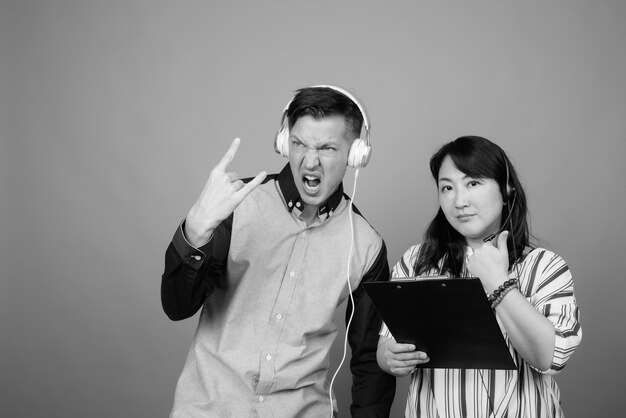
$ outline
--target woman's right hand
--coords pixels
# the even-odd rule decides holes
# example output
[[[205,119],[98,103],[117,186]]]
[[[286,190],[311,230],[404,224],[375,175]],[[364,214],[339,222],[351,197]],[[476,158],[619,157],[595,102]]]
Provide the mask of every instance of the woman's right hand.
[[[405,376],[413,372],[419,364],[427,363],[429,359],[426,353],[420,351],[416,351],[415,345],[411,344],[401,344],[396,342],[395,339],[380,336],[377,351],[377,360],[380,367],[385,371],[397,377]]]

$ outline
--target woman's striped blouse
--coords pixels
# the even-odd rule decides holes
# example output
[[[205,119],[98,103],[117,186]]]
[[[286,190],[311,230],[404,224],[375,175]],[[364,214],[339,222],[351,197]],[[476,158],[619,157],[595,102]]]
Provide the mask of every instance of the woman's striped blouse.
[[[572,276],[564,260],[553,252],[538,247],[527,254],[512,270],[510,277],[519,276],[520,291],[533,306],[555,325],[555,345],[551,369],[544,371],[538,370],[527,364],[515,350],[503,329],[503,334],[510,351],[517,365],[517,370],[437,369],[419,368],[412,374],[405,414],[406,417],[435,418],[491,417],[563,417],[558,386],[552,376],[562,369],[581,341],[582,331],[579,322],[579,312],[574,294]],[[414,267],[420,245],[410,247],[393,269],[392,280],[415,276]],[[380,334],[387,337],[392,336],[384,323]],[[432,270],[428,275],[439,275],[438,271]]]

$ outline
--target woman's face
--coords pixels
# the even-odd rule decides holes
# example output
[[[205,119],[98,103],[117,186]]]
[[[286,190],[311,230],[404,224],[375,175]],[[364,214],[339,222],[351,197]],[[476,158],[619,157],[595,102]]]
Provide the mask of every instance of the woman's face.
[[[443,161],[438,174],[438,194],[439,204],[448,221],[452,227],[465,237],[468,244],[473,248],[477,248],[483,244],[483,239],[499,230],[504,202],[498,184],[494,179],[486,178],[474,178],[469,176],[457,169],[450,156],[446,156]]]

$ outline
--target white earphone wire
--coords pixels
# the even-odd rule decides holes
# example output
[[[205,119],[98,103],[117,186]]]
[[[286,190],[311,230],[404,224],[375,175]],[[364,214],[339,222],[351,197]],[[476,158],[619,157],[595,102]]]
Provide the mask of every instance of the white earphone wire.
[[[347,350],[348,333],[353,317],[355,308],[350,279],[350,273],[351,261],[354,245],[354,227],[352,206],[355,198],[357,181],[359,171],[358,167],[355,171],[352,198],[348,203],[349,207],[348,207],[350,223],[351,237],[347,266],[347,282],[351,306],[352,307],[348,322],[346,326],[346,330],[344,338],[343,355],[339,365],[336,370],[331,380],[329,388],[330,412],[330,418],[333,418],[333,407],[332,390],[334,381],[340,370],[346,358]]]

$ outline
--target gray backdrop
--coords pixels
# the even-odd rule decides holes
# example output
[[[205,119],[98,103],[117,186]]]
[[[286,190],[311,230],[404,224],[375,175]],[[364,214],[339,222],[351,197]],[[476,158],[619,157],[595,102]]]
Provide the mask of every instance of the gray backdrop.
[[[622,1],[336,1],[191,1],[1,0],[0,5],[0,332],[1,392],[3,417],[159,417],[168,415],[175,387],[198,317],[174,324],[161,312],[159,290],[163,253],[176,227],[200,191],[210,171],[236,135],[244,140],[232,168],[244,176],[279,170],[286,161],[273,152],[272,141],[284,106],[297,87],[320,83],[337,84],[353,91],[367,105],[372,121],[373,159],[359,175],[355,202],[387,242],[392,266],[410,244],[417,242],[436,207],[436,191],[427,169],[428,156],[443,143],[465,134],[480,134],[502,145],[520,173],[528,193],[534,234],[568,261],[574,275],[584,330],[583,343],[558,379],[567,417],[614,416],[623,404],[625,288],[624,167],[626,120],[626,4]],[[345,367],[336,385],[342,416],[346,416],[350,377]],[[393,416],[403,412],[407,380],[401,378]],[[347,171],[346,190],[351,190],[354,170]],[[336,343],[332,363],[337,365],[341,346]],[[344,306],[335,318],[342,323]]]

